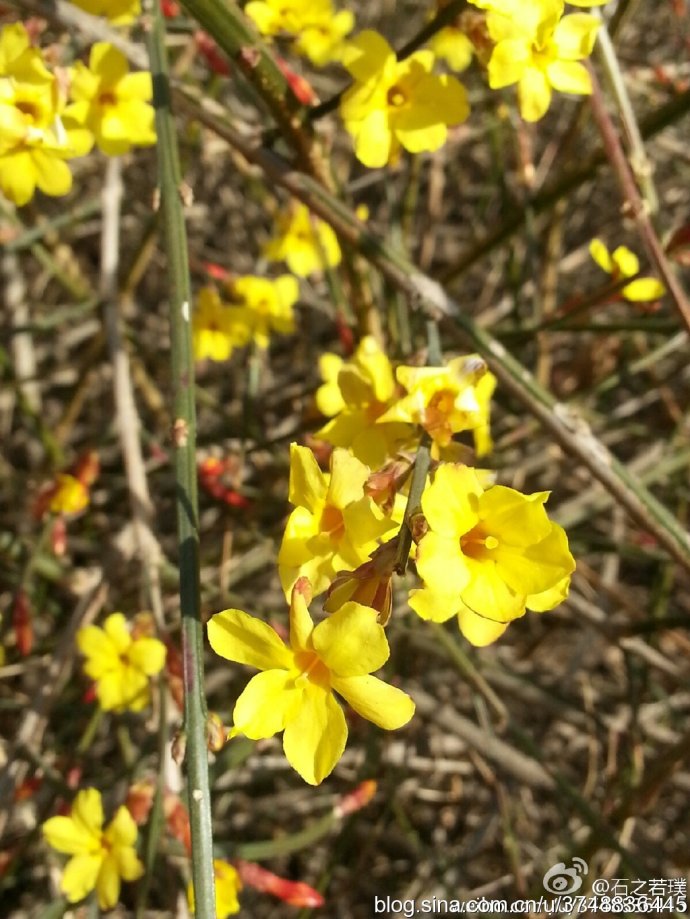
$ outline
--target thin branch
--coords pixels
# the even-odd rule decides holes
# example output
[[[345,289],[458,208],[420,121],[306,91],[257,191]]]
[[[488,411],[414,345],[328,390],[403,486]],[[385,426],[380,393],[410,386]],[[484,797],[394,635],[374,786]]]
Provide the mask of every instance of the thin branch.
[[[592,77],[593,89],[591,100],[593,114],[601,135],[606,153],[616,176],[623,199],[625,210],[634,220],[641,240],[651,260],[674,302],[682,320],[690,332],[690,303],[681,284],[667,258],[652,223],[648,210],[641,196],[623,149],[616,129],[607,111],[600,85],[590,64],[589,70]]]
[[[204,692],[203,638],[200,604],[199,543],[196,456],[196,420],[194,370],[191,323],[191,290],[177,138],[172,110],[164,22],[158,0],[154,0],[149,45],[156,117],[158,164],[169,279],[169,304],[172,345],[171,364],[174,413],[173,434],[177,508],[184,695],[184,724],[187,744],[185,761],[187,766],[192,849],[192,873],[197,919],[213,919],[215,915],[215,884],[213,868],[212,830],[206,735],[206,706]]]

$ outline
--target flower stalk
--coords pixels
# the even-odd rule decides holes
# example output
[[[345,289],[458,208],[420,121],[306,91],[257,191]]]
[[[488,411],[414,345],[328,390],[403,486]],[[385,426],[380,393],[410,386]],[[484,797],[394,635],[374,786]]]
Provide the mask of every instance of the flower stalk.
[[[174,417],[173,434],[176,482],[184,692],[184,728],[187,740],[186,755],[192,847],[192,875],[198,919],[212,919],[215,915],[215,901],[210,800],[207,749],[205,733],[206,715],[203,668],[203,632],[200,611],[198,510],[196,460],[196,421],[191,320],[191,290],[178,149],[172,110],[164,25],[159,0],[154,0],[149,37],[149,50],[153,80],[160,186],[170,289],[169,302],[172,345],[171,357]]]

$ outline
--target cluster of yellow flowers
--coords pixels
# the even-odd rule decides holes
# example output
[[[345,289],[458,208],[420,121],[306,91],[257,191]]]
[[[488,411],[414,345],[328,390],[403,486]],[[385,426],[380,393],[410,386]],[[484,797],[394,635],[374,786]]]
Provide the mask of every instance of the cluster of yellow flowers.
[[[295,326],[293,307],[300,295],[297,279],[288,274],[273,279],[251,276],[235,278],[226,284],[229,302],[225,302],[214,287],[202,287],[197,296],[193,318],[193,338],[195,359],[227,360],[235,348],[241,347],[253,340],[260,349],[268,348],[271,332],[290,335]],[[270,261],[285,261],[293,274],[302,277],[336,266],[341,262],[341,251],[336,235],[330,226],[312,215],[304,204],[293,204],[276,216],[276,234],[264,245],[263,254]]]
[[[250,275],[233,279],[226,287],[231,302],[224,301],[214,287],[204,287],[199,292],[193,318],[193,343],[196,360],[208,358],[217,361],[227,360],[234,349],[254,341],[258,347],[264,349],[268,347],[271,331],[287,335],[295,329],[293,306],[299,295],[298,281],[291,275],[284,275],[270,279]]]
[[[82,61],[56,75],[50,71],[40,50],[33,47],[24,25],[17,23],[3,27],[0,37],[0,191],[18,206],[30,201],[37,188],[51,196],[65,195],[71,188],[73,178],[66,160],[85,155],[95,145],[108,156],[125,153],[134,145],[155,144],[153,107],[149,104],[152,93],[150,73],[129,74],[125,57],[109,43],[98,43],[92,46],[88,68]]]
[[[466,90],[454,76],[432,72],[437,58],[444,60],[451,69],[460,72],[470,65],[474,52],[486,68],[489,86],[494,89],[517,85],[520,112],[526,121],[538,121],[548,112],[553,90],[579,95],[591,93],[591,80],[583,61],[592,51],[600,21],[588,13],[565,14],[565,0],[469,0],[477,10],[461,14],[455,22],[436,33],[426,49],[417,50],[400,61],[382,34],[368,29],[349,41],[345,39],[355,24],[350,10],[335,12],[329,0],[314,3],[303,0],[250,0],[245,9],[263,36],[291,35],[296,49],[319,66],[338,59],[350,73],[353,83],[343,95],[339,108],[345,127],[353,139],[356,157],[367,167],[380,167],[397,161],[403,148],[411,153],[437,150],[445,143],[449,127],[461,124],[470,114]],[[607,0],[572,0],[575,7],[601,6]]]
[[[278,557],[280,579],[290,606],[290,638],[287,647],[270,625],[233,608],[214,615],[207,626],[211,647],[222,657],[260,669],[236,702],[230,737],[240,733],[254,739],[271,737],[282,730],[286,759],[307,782],[317,785],[331,772],[346,746],[347,726],[334,691],[364,717],[387,729],[399,728],[410,720],[415,706],[406,694],[371,675],[391,654],[383,629],[391,615],[391,581],[396,566],[404,496],[412,466],[411,454],[424,431],[435,459],[418,508],[411,508],[406,519],[413,537],[412,557],[423,586],[410,591],[409,605],[422,618],[442,622],[456,615],[461,631],[473,645],[488,645],[527,610],[550,610],[566,597],[574,564],[563,529],[549,519],[544,508],[548,492],[527,495],[494,483],[494,475],[457,460],[471,452],[453,439],[458,432],[472,432],[478,456],[490,452],[489,403],[496,381],[478,355],[459,357],[442,367],[393,366],[373,337],[365,337],[349,362],[329,353],[320,360],[324,383],[315,397],[320,410],[332,418],[316,435],[333,446],[328,473],[321,470],[311,449],[292,444],[288,498],[295,508],[288,518]],[[326,618],[315,626],[307,609],[313,595],[326,593]]]
[[[121,880],[132,881],[140,877],[145,869],[136,854],[137,826],[125,805],[118,808],[113,819],[105,829],[101,794],[96,788],[87,788],[76,795],[69,815],[54,816],[43,824],[43,835],[49,845],[58,851],[71,856],[62,874],[60,887],[70,903],[78,902],[95,890],[100,908],[104,910],[112,909],[119,900]],[[116,612],[106,617],[103,626],[87,625],[77,632],[77,646],[85,658],[84,673],[95,682],[96,697],[101,710],[118,713],[126,711],[140,712],[150,704],[150,678],[161,672],[166,660],[166,647],[154,634],[151,614],[139,613],[131,627],[122,613]]]
[[[465,89],[453,76],[432,74],[436,55],[444,59],[452,69],[463,70],[471,63],[473,49],[487,68],[489,85],[493,90],[517,84],[520,111],[525,121],[538,121],[548,110],[553,89],[578,95],[591,93],[591,79],[582,61],[591,53],[600,21],[594,15],[581,13],[564,15],[564,0],[469,0],[486,14],[480,27],[473,18],[461,17],[456,24],[443,29],[432,39],[430,48],[417,51],[400,61],[383,37],[374,31],[364,31],[345,47],[341,57],[354,82],[344,95],[339,108],[346,128],[353,138],[356,155],[365,166],[378,167],[397,160],[401,147],[412,153],[437,150],[446,140],[448,127],[460,124],[470,113]],[[577,6],[599,6],[606,0],[582,0]]]
[[[250,0],[244,11],[253,21],[262,34],[269,37],[287,36],[293,39],[295,50],[304,55],[316,66],[322,66],[340,59],[345,37],[351,32],[354,25],[354,14],[349,10],[335,11],[331,0]]]

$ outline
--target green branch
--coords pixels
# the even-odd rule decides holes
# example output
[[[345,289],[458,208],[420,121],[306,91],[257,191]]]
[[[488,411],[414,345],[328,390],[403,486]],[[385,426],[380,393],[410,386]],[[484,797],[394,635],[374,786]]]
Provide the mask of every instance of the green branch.
[[[164,25],[159,0],[155,0],[149,44],[156,116],[158,163],[169,281],[169,303],[172,344],[173,431],[177,507],[184,692],[185,703],[184,724],[187,743],[186,757],[192,849],[192,871],[197,919],[214,919],[215,911],[212,834],[206,735],[206,710],[203,667],[203,632],[200,609],[198,513],[196,458],[196,423],[191,320],[191,291],[177,139],[172,111]]]

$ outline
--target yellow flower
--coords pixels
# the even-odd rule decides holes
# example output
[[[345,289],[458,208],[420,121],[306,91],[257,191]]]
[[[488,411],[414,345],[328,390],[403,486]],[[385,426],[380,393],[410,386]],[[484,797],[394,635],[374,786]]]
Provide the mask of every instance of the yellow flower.
[[[590,254],[599,267],[611,275],[614,281],[625,278],[633,277],[639,273],[640,268],[637,256],[625,246],[619,246],[611,254],[600,238],[594,238],[591,242],[589,248]],[[634,302],[643,302],[657,300],[665,294],[666,290],[664,285],[654,277],[641,277],[632,281],[621,288],[621,292],[625,299]]]
[[[290,610],[290,645],[286,645],[268,624],[234,608],[212,616],[208,626],[209,641],[214,651],[227,659],[254,667],[262,672],[252,678],[236,702],[231,735],[243,734],[252,739],[268,738],[283,730],[283,747],[287,760],[306,782],[316,785],[329,775],[344,752],[348,732],[344,715],[332,692],[341,695],[357,713],[384,729],[393,730],[407,724],[414,712],[414,703],[405,693],[369,674],[384,665],[390,653],[384,630],[377,620],[376,611],[350,601],[315,627],[308,610],[311,594],[308,580],[302,577],[293,589]]]
[[[490,384],[483,384],[483,388],[478,391],[478,385],[483,377],[488,374],[486,365],[476,354],[452,359],[445,367],[423,367],[401,366],[395,371],[398,381],[408,394],[393,404],[378,420],[379,424],[395,421],[421,425],[440,447],[447,447],[454,433],[479,427],[482,431],[482,446],[486,445],[488,418],[488,404],[492,388]]]
[[[336,12],[330,0],[251,0],[245,7],[245,12],[254,22],[262,35],[273,36],[285,34],[296,37],[295,47],[299,52],[305,54],[317,67],[338,59],[342,47],[343,39],[354,27],[354,16],[350,10]]]
[[[153,107],[150,103],[152,96],[151,74],[147,72],[129,73],[127,58],[110,43],[100,42],[92,45],[88,68],[80,61],[72,68],[70,94],[74,102],[65,109],[65,117],[73,120],[77,124],[86,126],[92,133],[100,150],[108,155],[115,156],[128,152],[133,145],[148,146],[156,142]]]
[[[435,57],[430,49],[417,51],[402,61],[397,61],[395,54],[384,38],[375,31],[366,30],[347,45],[343,54],[343,63],[354,79],[354,85],[343,95],[340,110],[346,129],[353,136],[357,158],[367,167],[381,167],[397,159],[401,146],[412,153],[438,150],[447,140],[447,126],[460,124],[470,113],[465,89],[455,78],[447,75],[438,76],[431,73]]]
[[[79,629],[76,638],[78,648],[85,657],[84,672],[96,682],[96,693],[101,708],[106,711],[140,711],[150,703],[149,678],[162,670],[166,656],[165,645],[155,637],[132,637],[124,615],[118,612],[107,616],[103,628],[92,625]]]
[[[438,468],[433,481],[422,495],[422,512],[429,528],[417,546],[416,565],[426,589],[411,592],[410,605],[422,618],[444,621],[457,613],[461,630],[474,645],[486,644],[498,637],[510,621],[523,615],[527,608],[537,611],[551,609],[567,596],[569,577],[575,566],[563,528],[550,521],[543,506],[548,497],[546,492],[524,495],[513,489],[498,485],[485,489],[475,470],[463,465],[444,464]]]
[[[346,450],[335,448],[331,458],[331,471],[328,475],[321,471],[312,452],[307,448],[291,444],[289,499],[296,509],[289,516],[278,556],[279,572],[285,595],[289,598],[293,585],[300,576],[308,576],[316,595],[326,590],[337,571],[354,569],[366,561],[378,544],[378,539],[396,526],[363,491],[370,470]]]
[[[128,25],[141,15],[141,5],[140,0],[71,0],[72,3],[91,15],[105,17],[114,25]]]
[[[141,877],[144,869],[136,854],[137,827],[127,808],[121,805],[108,826],[103,830],[104,816],[100,792],[92,787],[78,792],[73,803],[70,816],[58,816],[48,819],[43,825],[43,835],[48,844],[57,851],[71,855],[62,876],[61,889],[71,903],[77,902],[96,889],[99,907],[104,910],[112,909],[119,900],[121,880],[132,881]]]
[[[214,287],[204,287],[199,292],[192,318],[193,347],[196,360],[210,359],[216,361],[223,361],[229,358],[234,348],[242,346],[250,339],[243,309],[225,305]]]
[[[52,513],[70,516],[81,513],[89,504],[89,490],[78,478],[66,473],[56,475],[54,490],[51,495],[48,507]]]
[[[326,267],[335,267],[341,262],[341,251],[336,235],[330,226],[312,215],[304,204],[296,204],[277,217],[278,235],[267,243],[264,248],[264,256],[271,261],[285,261],[292,273],[301,277],[305,277]]]
[[[24,205],[32,198],[37,188],[51,196],[65,195],[71,189],[72,177],[65,159],[87,152],[90,146],[89,133],[82,130],[67,131],[60,117],[60,100],[56,79],[46,69],[39,51],[31,48],[28,35],[21,24],[3,27],[0,36],[0,191],[17,205]]]
[[[352,359],[347,361],[328,351],[319,358],[319,367],[324,383],[316,392],[316,404],[322,414],[334,418],[314,434],[332,445],[350,449],[356,457],[375,470],[408,439],[412,432],[409,425],[403,423],[377,424],[378,419],[392,404],[396,388],[393,369],[388,358],[373,336],[365,336],[360,342]]]
[[[253,276],[246,276],[235,279],[230,288],[232,298],[241,304],[240,318],[246,329],[247,339],[252,338],[261,349],[269,346],[270,330],[287,335],[295,330],[293,307],[299,296],[299,285],[292,275],[283,275],[275,279],[270,279]]]
[[[525,0],[519,3],[511,3],[504,1],[488,4],[487,25],[492,40],[496,43],[488,65],[489,85],[496,89],[517,83],[520,111],[525,120],[533,122],[543,117],[550,105],[552,90],[582,95],[591,94],[591,80],[588,72],[580,61],[591,53],[601,21],[591,14],[579,13],[563,16],[563,0]]]
[[[237,895],[242,888],[242,881],[236,869],[229,862],[219,859],[213,859],[213,866],[215,881],[215,901],[216,919],[225,919],[229,916],[239,912],[240,907]],[[187,890],[187,895],[190,911],[195,913],[195,902],[193,885],[190,881]]]

